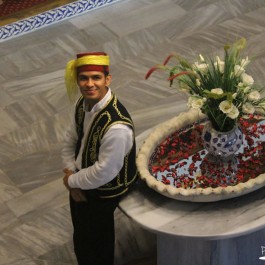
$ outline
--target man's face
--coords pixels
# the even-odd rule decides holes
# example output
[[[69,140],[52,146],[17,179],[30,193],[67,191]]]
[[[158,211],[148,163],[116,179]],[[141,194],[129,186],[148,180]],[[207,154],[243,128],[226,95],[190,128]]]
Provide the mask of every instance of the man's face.
[[[80,91],[84,98],[88,100],[89,104],[92,106],[99,102],[106,94],[108,90],[107,88],[110,84],[111,80],[111,76],[110,75],[106,76],[103,72],[93,71],[86,71],[84,72],[80,72],[77,77],[77,82],[80,89]]]

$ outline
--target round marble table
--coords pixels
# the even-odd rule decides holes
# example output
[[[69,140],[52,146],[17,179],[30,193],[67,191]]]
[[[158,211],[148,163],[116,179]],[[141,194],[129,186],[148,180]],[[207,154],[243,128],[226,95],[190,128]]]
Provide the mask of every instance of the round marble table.
[[[171,199],[164,196],[149,188],[143,181],[139,180],[135,188],[120,202],[120,209],[135,222],[157,235],[157,265],[227,265],[254,265],[265,264],[265,246],[265,187],[243,196],[227,200],[215,202],[188,202]],[[149,130],[137,137],[137,144],[139,147],[148,134]]]

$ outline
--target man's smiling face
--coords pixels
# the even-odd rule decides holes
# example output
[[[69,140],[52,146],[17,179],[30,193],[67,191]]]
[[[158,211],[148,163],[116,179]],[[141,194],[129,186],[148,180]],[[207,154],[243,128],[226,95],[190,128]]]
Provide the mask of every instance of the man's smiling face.
[[[80,89],[80,91],[84,98],[87,100],[91,107],[92,107],[102,99],[103,99],[107,92],[111,81],[111,75],[104,76],[106,75],[102,72],[96,71],[84,71],[86,72],[82,72],[78,73],[77,80],[78,85]]]

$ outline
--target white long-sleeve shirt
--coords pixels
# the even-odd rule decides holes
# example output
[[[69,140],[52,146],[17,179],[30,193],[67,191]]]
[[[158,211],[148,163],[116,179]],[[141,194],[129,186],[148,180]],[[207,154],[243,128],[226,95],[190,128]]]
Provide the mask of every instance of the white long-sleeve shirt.
[[[78,137],[76,130],[74,115],[73,114],[73,119],[71,124],[66,132],[65,137],[64,144],[62,152],[62,156],[64,167],[74,172],[78,169],[79,171],[71,175],[68,180],[68,183],[71,188],[94,189],[99,187],[107,183],[116,177],[123,165],[124,158],[133,146],[133,134],[132,130],[129,126],[121,124],[116,124],[110,127],[110,128],[102,138],[99,152],[98,161],[93,165],[87,168],[81,169],[82,157],[85,141],[91,125],[95,116],[106,104],[111,97],[111,91],[110,88],[104,98],[93,107],[91,111],[85,111],[84,126],[84,135],[82,139],[81,146],[77,159],[75,161],[75,150]]]

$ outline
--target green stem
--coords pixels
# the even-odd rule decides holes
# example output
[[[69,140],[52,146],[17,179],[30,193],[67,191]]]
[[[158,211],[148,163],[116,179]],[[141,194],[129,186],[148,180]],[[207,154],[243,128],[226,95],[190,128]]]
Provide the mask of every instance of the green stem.
[[[211,110],[211,107],[210,109],[208,104],[207,104],[209,112],[211,113],[211,117],[215,120],[215,122],[218,126],[219,127],[220,127],[219,124],[218,120],[215,118],[215,116]]]
[[[224,123],[225,125],[226,117],[223,121],[223,122],[220,128],[221,128],[221,131],[223,131]]]

